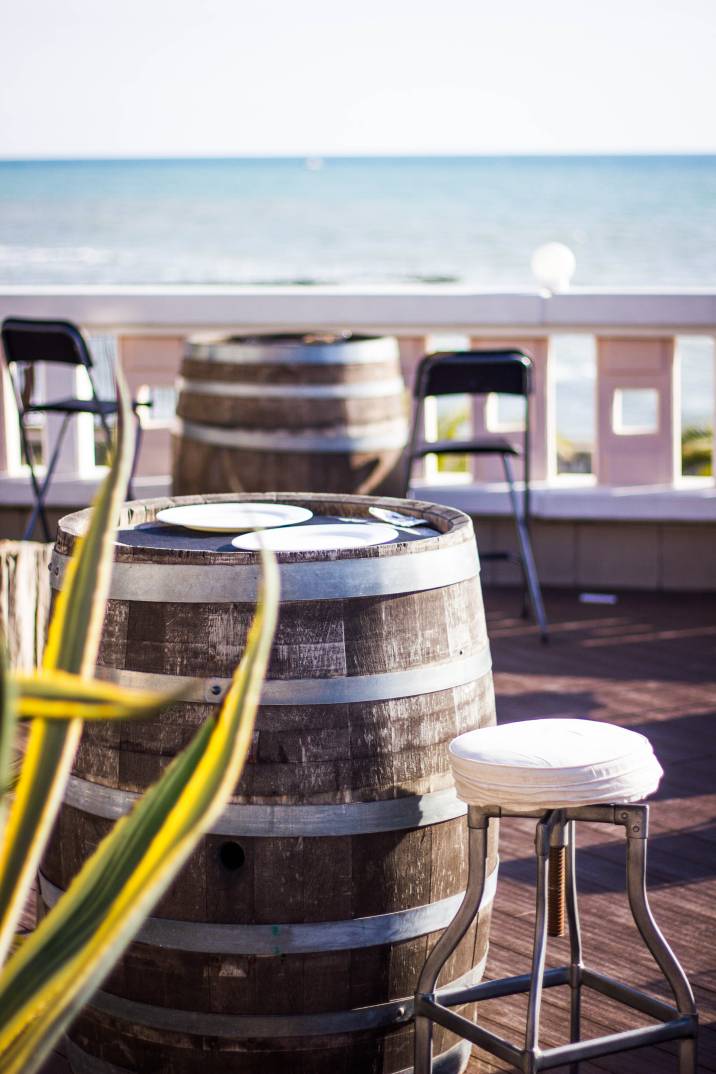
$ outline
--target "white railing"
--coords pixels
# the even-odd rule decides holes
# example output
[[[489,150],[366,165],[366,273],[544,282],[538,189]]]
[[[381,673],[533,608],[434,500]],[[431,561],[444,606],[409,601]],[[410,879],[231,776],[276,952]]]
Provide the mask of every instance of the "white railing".
[[[459,336],[475,347],[515,345],[529,353],[535,362],[535,390],[532,400],[534,512],[545,517],[716,520],[716,493],[713,478],[681,476],[681,429],[677,337],[716,335],[716,292],[712,290],[575,290],[555,295],[537,290],[478,292],[462,287],[340,288],[152,287],[4,287],[0,291],[0,317],[13,315],[62,318],[80,324],[88,334],[115,337],[117,352],[135,395],[172,390],[187,336],[208,331],[215,334],[298,330],[386,333],[398,336],[405,379],[410,385],[416,364],[439,336]],[[554,371],[555,343],[566,334],[591,338],[595,356],[595,425],[591,473],[558,473]],[[438,498],[477,513],[506,513],[506,494],[491,463],[476,459],[468,472],[443,472],[432,460],[416,482],[423,496]],[[91,422],[80,421],[65,444],[50,502],[63,506],[86,502],[98,480]],[[29,482],[21,463],[15,409],[4,380],[0,424],[0,502],[21,505],[31,501]],[[142,495],[164,494],[169,488],[169,413],[147,419],[137,488]],[[474,432],[495,429],[495,408],[480,402],[471,411]],[[45,386],[48,394],[76,390],[75,372],[62,370]],[[627,411],[635,399],[649,419],[630,424]],[[57,429],[50,421],[42,432],[47,450]],[[435,413],[428,410],[428,434],[435,432]],[[713,402],[708,407],[713,428]]]

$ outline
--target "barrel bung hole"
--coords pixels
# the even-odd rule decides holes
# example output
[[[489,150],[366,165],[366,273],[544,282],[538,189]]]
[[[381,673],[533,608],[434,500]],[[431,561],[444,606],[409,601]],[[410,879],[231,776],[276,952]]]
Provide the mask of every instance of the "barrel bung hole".
[[[233,841],[226,841],[219,847],[219,858],[223,867],[230,871],[237,871],[243,866],[245,859],[245,853],[241,845]]]

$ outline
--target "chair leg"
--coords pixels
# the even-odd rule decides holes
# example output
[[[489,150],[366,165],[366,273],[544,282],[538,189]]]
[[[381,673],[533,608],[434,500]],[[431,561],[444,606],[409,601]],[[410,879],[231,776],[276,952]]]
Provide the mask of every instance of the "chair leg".
[[[582,971],[583,967],[581,933],[578,906],[576,876],[576,826],[574,821],[569,821],[567,827],[567,913],[569,930],[570,954],[570,1042],[574,1043],[579,1042],[581,1035],[581,1003]],[[569,1074],[579,1074],[580,1062],[570,1063]]]
[[[698,1070],[697,1059],[697,1039],[695,1037],[679,1041],[678,1055],[679,1063],[679,1074],[697,1074]]]
[[[696,1016],[696,1007],[691,987],[682,968],[656,923],[649,905],[646,886],[646,863],[648,824],[648,805],[626,806],[621,817],[626,820],[627,846],[627,888],[629,903],[635,923],[642,938],[670,986],[679,1012],[683,1015]],[[679,1042],[679,1074],[696,1074],[696,1037]]]
[[[41,518],[45,537],[48,542],[52,539],[45,509],[45,497],[50,485],[59,456],[61,447],[67,427],[70,415],[66,413],[59,431],[52,456],[48,465],[42,484],[38,482],[31,459],[31,454],[28,458],[36,501],[28,523],[23,534],[23,540],[30,540],[36,524],[38,516]],[[26,452],[29,445],[27,441]]]
[[[524,1049],[528,1062],[534,1063],[534,1054],[538,1046],[540,1014],[547,943],[548,909],[549,848],[552,830],[561,820],[559,811],[550,811],[539,821],[536,828],[535,843],[537,862],[536,906],[533,952]],[[532,1074],[534,1067],[526,1068],[526,1074]]]
[[[30,540],[39,514],[41,520],[46,541],[51,541],[49,524],[41,497],[41,490],[34,464],[34,453],[27,434],[22,413],[19,417],[20,433],[24,452],[30,472],[30,478],[35,501],[31,515],[23,533],[22,540]]]
[[[511,461],[508,455],[501,455],[508,488],[517,534],[520,560],[527,588],[534,617],[539,627],[542,640],[548,641],[548,627],[527,522],[521,510],[514,482],[514,476]]]
[[[469,846],[469,868],[467,889],[459,910],[431,951],[420,975],[416,995],[432,995],[442,968],[465,934],[478,913],[484,888],[486,872],[489,818],[480,814],[478,821],[479,826],[470,826],[468,830]],[[432,1034],[433,1024],[430,1018],[419,1014],[415,1016],[414,1074],[432,1074]]]

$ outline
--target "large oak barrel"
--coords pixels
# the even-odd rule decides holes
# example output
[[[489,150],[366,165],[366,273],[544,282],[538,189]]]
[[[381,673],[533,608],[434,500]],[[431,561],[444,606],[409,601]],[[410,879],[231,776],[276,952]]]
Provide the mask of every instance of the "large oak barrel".
[[[404,512],[423,520],[418,532],[406,528],[392,543],[337,551],[279,554],[282,591],[278,626],[249,760],[231,803],[154,911],[123,959],[70,1031],[67,1052],[76,1074],[391,1074],[412,1068],[412,994],[426,953],[457,909],[466,881],[466,811],[454,794],[446,748],[454,735],[494,721],[494,697],[474,535],[470,518],[458,511],[415,501],[286,494],[252,498],[303,505],[322,517],[365,518],[371,505]],[[205,701],[181,701],[152,721],[86,726],[61,815],[40,875],[40,898],[45,907],[53,904],[101,838],[214,710],[241,655],[254,607],[258,569],[255,553],[234,550],[225,535],[194,534],[153,523],[157,510],[178,503],[227,500],[232,496],[134,502],[123,509],[99,659],[101,676],[130,685],[164,688],[202,678]],[[492,845],[483,911],[447,965],[440,984],[477,982],[486,959],[490,906],[496,878],[496,848]],[[51,574],[56,589],[88,513],[80,511],[61,520]],[[436,1070],[446,1074],[464,1069],[470,1048],[436,1026]]]
[[[310,489],[321,492],[402,494],[400,459],[408,437],[405,391],[400,371],[397,340],[389,338],[285,336],[240,337],[210,342],[189,342],[182,366],[173,439],[173,494]]]

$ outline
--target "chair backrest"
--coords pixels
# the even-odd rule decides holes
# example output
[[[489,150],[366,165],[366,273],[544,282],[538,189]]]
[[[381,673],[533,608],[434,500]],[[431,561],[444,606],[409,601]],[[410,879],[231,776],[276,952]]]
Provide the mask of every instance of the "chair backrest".
[[[82,366],[87,369],[92,369],[92,360],[85,341],[77,327],[69,322],[61,321],[9,317],[3,321],[1,333],[5,356],[8,363],[20,363],[51,362]]]
[[[528,396],[532,388],[532,363],[530,358],[522,352],[514,350],[497,350],[493,351],[466,351],[435,353],[427,356],[421,361],[416,374],[414,392],[416,399],[452,394],[466,394],[475,395],[495,393]]]

